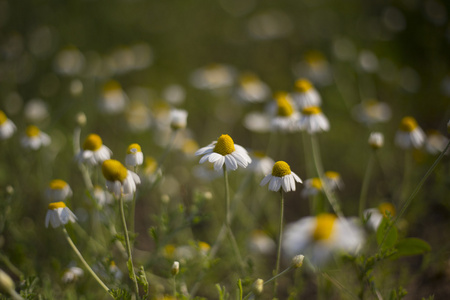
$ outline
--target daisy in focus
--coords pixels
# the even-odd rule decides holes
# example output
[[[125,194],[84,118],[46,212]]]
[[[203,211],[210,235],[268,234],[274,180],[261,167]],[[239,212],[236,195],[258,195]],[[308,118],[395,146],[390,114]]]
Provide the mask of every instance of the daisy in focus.
[[[305,217],[296,222],[287,225],[283,240],[283,249],[290,258],[301,253],[305,255],[315,266],[322,266],[331,259],[333,253],[340,252],[346,252],[354,254],[359,250],[364,240],[363,230],[349,220],[343,218],[339,220],[335,215],[326,213],[311,217]]]
[[[63,201],[68,198],[72,196],[72,191],[69,185],[63,180],[59,179],[55,179],[50,182],[48,187],[46,191],[46,198],[51,202],[58,202]]]
[[[325,115],[321,111],[320,107],[315,106],[311,106],[303,109],[302,111],[302,115],[299,122],[299,126],[302,130],[306,130],[309,134],[313,134],[319,132],[328,131],[330,127],[329,122]]]
[[[138,166],[143,164],[144,160],[144,158],[140,145],[136,143],[130,144],[127,149],[127,153],[125,159],[125,163],[127,166],[134,167]]]
[[[413,117],[407,116],[402,119],[398,130],[395,136],[395,144],[399,147],[405,150],[414,148],[417,149],[423,146],[426,137],[424,132],[418,125],[416,121]]]
[[[108,190],[112,193],[118,198],[123,194],[125,195],[132,194],[136,191],[136,185],[141,183],[139,176],[135,173],[126,169],[119,161],[111,159],[103,161],[102,168],[102,173],[106,180],[106,185]]]
[[[309,107],[316,106],[320,106],[322,101],[320,95],[309,80],[302,78],[295,81],[295,91],[292,95],[292,97],[296,103],[299,108],[302,109]]]
[[[0,110],[0,140],[5,140],[11,137],[16,130],[16,127],[12,121],[8,119],[2,110]]]
[[[21,143],[23,147],[28,149],[37,150],[43,146],[48,146],[51,142],[51,138],[45,133],[39,130],[39,128],[33,125],[29,125],[26,129],[25,135],[21,138]]]
[[[245,168],[249,165],[252,161],[247,152],[242,146],[235,144],[231,137],[227,134],[223,134],[214,142],[205,147],[199,149],[195,154],[197,156],[203,155],[199,162],[199,163],[203,163],[208,160],[210,163],[214,163],[214,169],[218,171],[223,168],[225,163],[226,168],[230,170],[236,170],[239,166]]]
[[[396,213],[396,210],[393,204],[386,202],[380,204],[377,208],[371,208],[364,211],[364,216],[367,220],[367,224],[372,230],[376,231],[378,227],[381,223],[383,219],[388,217],[388,215],[391,217],[395,217]]]
[[[89,165],[97,165],[101,164],[104,160],[110,159],[112,152],[107,146],[103,145],[102,140],[99,135],[95,134],[90,134],[85,140],[82,146],[82,150],[77,154],[75,159],[80,163],[86,163]]]
[[[50,223],[54,229],[62,225],[65,225],[70,222],[74,223],[77,219],[76,217],[70,209],[66,206],[64,202],[60,201],[61,202],[53,202],[48,205],[48,209],[45,220],[45,226],[47,229]]]
[[[295,173],[291,171],[290,167],[285,161],[279,161],[274,164],[272,169],[272,173],[265,176],[263,180],[261,181],[260,186],[263,186],[269,183],[269,190],[277,192],[282,188],[284,192],[296,191],[296,187],[295,182],[302,183],[302,180]]]
[[[271,127],[273,131],[288,132],[292,132],[301,130],[298,124],[300,119],[300,115],[296,109],[290,97],[287,93],[283,92],[279,92],[275,95],[276,111],[275,115],[271,121]]]

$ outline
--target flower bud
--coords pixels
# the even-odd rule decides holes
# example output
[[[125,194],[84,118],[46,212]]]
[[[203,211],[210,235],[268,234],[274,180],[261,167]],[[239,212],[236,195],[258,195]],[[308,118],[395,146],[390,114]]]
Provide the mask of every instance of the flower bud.
[[[173,276],[176,276],[179,272],[179,263],[178,261],[174,261],[173,265],[172,266],[171,272]]]
[[[86,125],[87,121],[86,115],[82,112],[79,112],[76,116],[76,118],[75,119],[78,126],[82,127]]]
[[[304,255],[296,255],[292,260],[291,264],[294,268],[298,268],[302,267],[304,258]]]
[[[263,279],[258,279],[253,283],[252,288],[252,292],[256,295],[261,295],[263,291],[264,282]]]
[[[384,143],[384,136],[382,133],[378,132],[372,132],[369,137],[368,144],[374,149],[378,149],[382,147]]]

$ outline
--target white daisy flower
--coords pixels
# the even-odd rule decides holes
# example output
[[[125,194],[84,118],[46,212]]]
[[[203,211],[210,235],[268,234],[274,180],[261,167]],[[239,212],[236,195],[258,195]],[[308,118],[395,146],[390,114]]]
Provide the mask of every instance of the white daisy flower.
[[[384,146],[384,136],[382,133],[378,132],[372,132],[369,137],[368,142],[370,146],[374,149],[378,149]]]
[[[390,119],[392,114],[390,106],[386,103],[377,101],[378,100],[372,99],[371,100],[367,100],[357,105],[353,108],[352,113],[354,117],[358,122],[370,125],[371,124],[382,122],[386,122]]]
[[[127,124],[131,131],[140,132],[146,130],[151,126],[152,122],[150,109],[141,101],[137,100],[133,100],[129,104],[125,113],[125,117]]]
[[[77,280],[84,275],[84,271],[81,268],[73,266],[73,267],[68,268],[64,273],[62,277],[62,281],[65,283],[69,283],[73,282]]]
[[[292,97],[300,109],[303,109],[307,107],[316,106],[320,106],[322,102],[321,97],[310,81],[304,78],[296,80],[295,87],[295,91],[292,95]]]
[[[260,112],[249,112],[245,117],[243,123],[244,127],[251,131],[259,133],[262,133],[269,132],[271,128],[271,118],[268,114]]]
[[[102,86],[102,94],[99,100],[98,105],[101,112],[107,114],[117,114],[121,112],[125,109],[128,98],[121,86],[116,80],[111,80]]]
[[[325,115],[324,115],[319,107],[315,106],[311,106],[303,109],[301,119],[300,117],[299,125],[302,130],[306,130],[309,134],[313,134],[319,132],[328,131],[330,127],[329,122]]]
[[[254,152],[251,152],[252,161],[248,169],[258,175],[265,175],[271,172],[274,164],[275,164],[275,161],[271,158],[265,155],[264,153],[256,151],[252,151]]]
[[[239,84],[235,93],[238,99],[244,102],[257,103],[265,101],[269,96],[271,91],[267,84],[266,84],[259,79],[259,77],[252,73],[247,72],[241,75],[239,79]]]
[[[316,50],[312,50],[307,52],[304,56],[303,60],[293,67],[294,74],[300,77],[310,78],[312,82],[318,85],[323,86],[327,86],[333,82],[332,74],[330,64],[322,53]]]
[[[128,166],[135,167],[139,165],[142,165],[144,161],[144,157],[139,144],[135,143],[129,145],[125,159],[125,164]]]
[[[337,189],[341,190],[344,188],[344,184],[342,179],[339,173],[334,171],[326,171],[324,174],[324,178],[327,184],[327,188],[328,186],[332,191]]]
[[[290,167],[285,161],[279,161],[274,164],[272,169],[272,173],[265,176],[263,180],[261,181],[260,186],[263,186],[269,183],[269,190],[277,192],[283,187],[284,192],[296,191],[296,187],[295,182],[302,183],[302,180],[295,173],[291,171]]]
[[[21,143],[24,148],[28,148],[33,150],[37,150],[43,146],[48,146],[51,142],[51,138],[45,133],[39,130],[39,128],[33,125],[29,125],[26,129],[25,135],[21,138]]]
[[[176,84],[172,84],[168,86],[163,89],[162,93],[162,97],[169,103],[173,105],[177,105],[181,104],[185,101],[186,93],[186,92],[183,86]]]
[[[317,177],[316,178],[312,178],[305,180],[304,185],[304,187],[301,193],[302,198],[303,197],[314,196],[323,191],[323,184],[321,179]]]
[[[402,119],[400,125],[399,129],[396,134],[395,139],[395,144],[399,147],[405,150],[414,148],[418,149],[424,144],[425,140],[425,134],[421,128],[418,125],[416,121],[413,117],[407,116]]]
[[[218,140],[212,143],[207,146],[200,149],[194,154],[197,156],[201,155],[204,156],[200,159],[199,163],[203,163],[207,161],[214,163],[214,168],[217,172],[222,168],[225,163],[227,170],[236,170],[240,166],[246,168],[252,161],[247,152],[242,146],[235,144],[231,137],[226,134],[222,134],[218,139]]]
[[[425,144],[425,148],[428,153],[433,155],[441,153],[445,148],[449,141],[449,139],[436,130],[430,130],[427,132],[427,136]],[[448,154],[449,152],[445,153]]]
[[[191,84],[195,87],[199,89],[205,89],[210,90],[222,88],[231,86],[235,79],[235,75],[236,71],[231,67],[226,65],[220,64],[211,64],[205,67],[195,70],[192,74],[190,78]]]
[[[290,258],[301,253],[310,260],[311,263],[318,266],[323,265],[330,259],[333,253],[342,251],[354,254],[357,252],[363,243],[364,239],[363,231],[355,224],[348,220],[343,218],[338,218],[334,215],[326,213],[311,217],[305,217],[294,223],[287,225],[283,239],[283,249]]]
[[[30,123],[39,123],[46,119],[49,115],[49,113],[47,105],[42,99],[35,98],[27,102],[25,106],[23,111],[25,119]]]
[[[50,182],[48,187],[46,191],[46,198],[51,202],[56,202],[63,201],[68,198],[72,196],[72,191],[69,185],[63,180],[59,179],[55,179]]]
[[[109,270],[116,280],[121,280],[123,276],[123,274],[122,272],[117,266],[113,260],[110,261]]]
[[[11,137],[16,130],[16,127],[12,121],[8,119],[2,110],[0,110],[0,140],[5,140]]]
[[[104,161],[102,165],[102,172],[106,180],[106,185],[108,190],[112,193],[118,198],[123,194],[125,195],[132,194],[136,191],[136,185],[141,183],[139,176],[135,173],[126,169],[119,161],[111,159]]]
[[[250,238],[248,242],[248,247],[251,252],[266,255],[268,255],[273,254],[276,248],[276,244],[273,239],[268,236],[264,231],[258,230],[254,230],[251,234]]]
[[[395,217],[396,213],[396,210],[393,204],[386,202],[380,204],[377,208],[372,208],[365,210],[363,214],[367,221],[368,226],[373,230],[376,231],[384,218],[385,218],[389,215],[393,217]]]
[[[102,140],[99,135],[95,134],[90,134],[85,140],[82,146],[82,150],[78,153],[75,159],[80,163],[86,163],[89,165],[97,165],[101,164],[104,160],[110,159],[112,152],[107,146],[103,145]]]
[[[184,110],[178,109],[172,109],[170,112],[170,125],[173,130],[182,129],[186,128],[187,124],[187,120],[188,112]]]
[[[273,131],[288,132],[292,132],[301,130],[298,124],[300,118],[300,114],[296,110],[294,105],[290,97],[286,92],[280,92],[275,95],[276,107],[276,112],[275,116],[271,119],[271,128]]]
[[[155,182],[158,177],[162,174],[160,168],[158,171],[158,163],[153,157],[147,156],[146,156],[144,160],[144,163],[142,169],[141,167],[141,171],[146,179],[151,183]]]
[[[93,192],[93,197],[97,202],[97,204],[101,207],[102,207],[113,202],[113,199],[110,193],[108,193],[101,187],[95,184]]]
[[[70,222],[74,223],[77,219],[76,217],[70,209],[66,206],[64,202],[60,201],[61,202],[53,202],[48,205],[48,209],[45,220],[45,225],[47,229],[50,222],[53,228],[56,228],[62,225],[64,225]]]

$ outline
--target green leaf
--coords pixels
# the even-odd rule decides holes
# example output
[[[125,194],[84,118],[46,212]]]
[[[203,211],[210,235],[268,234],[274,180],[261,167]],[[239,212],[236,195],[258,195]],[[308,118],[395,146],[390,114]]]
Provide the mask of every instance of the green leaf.
[[[392,222],[392,221],[386,218],[383,218],[377,230],[376,235],[378,245],[383,249],[385,249],[392,248],[395,244],[398,238],[398,233],[397,229]]]
[[[418,255],[431,251],[431,247],[428,243],[423,240],[416,238],[406,238],[401,240],[395,245],[397,252],[390,258],[395,259],[396,259],[400,257]]]

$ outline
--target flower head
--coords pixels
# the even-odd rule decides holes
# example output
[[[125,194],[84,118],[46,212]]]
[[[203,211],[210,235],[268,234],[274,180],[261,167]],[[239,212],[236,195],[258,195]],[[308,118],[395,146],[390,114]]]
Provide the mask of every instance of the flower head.
[[[186,129],[188,112],[184,110],[176,109],[172,109],[170,112],[170,124],[171,128],[175,130],[180,129],[184,129],[185,127]]]
[[[261,186],[265,185],[269,182],[269,190],[276,192],[283,188],[284,192],[295,191],[296,189],[295,182],[302,183],[302,180],[295,173],[291,171],[290,166],[286,162],[282,161],[277,161],[273,166],[271,174],[266,175],[260,184]]]
[[[427,131],[427,136],[425,144],[425,148],[428,153],[434,155],[442,152],[445,148],[449,141],[449,139],[436,130],[431,130]],[[449,152],[445,153],[448,154]]]
[[[317,177],[313,178],[312,178],[305,180],[304,187],[304,188],[301,193],[301,194],[303,197],[314,196],[318,194],[319,192],[323,191],[323,183],[321,179]]]
[[[416,121],[413,117],[407,116],[402,119],[398,130],[395,137],[395,141],[396,145],[403,149],[420,148],[424,144],[425,140],[425,134],[421,128],[418,125]]]
[[[48,187],[46,191],[46,196],[49,201],[54,202],[64,201],[67,198],[72,196],[72,191],[69,185],[64,181],[60,179],[55,179],[50,182]]]
[[[267,84],[261,81],[258,76],[249,72],[241,74],[238,87],[236,91],[236,95],[238,99],[244,102],[255,103],[264,102],[262,101],[266,100],[270,93],[270,89]]]
[[[99,108],[102,113],[109,114],[116,114],[121,112],[125,109],[126,103],[128,99],[119,82],[111,80],[103,85],[102,90],[102,95],[99,101]]]
[[[306,130],[310,134],[312,134],[323,131],[328,131],[330,127],[328,119],[326,117],[318,106],[310,106],[312,107],[307,107],[302,110],[302,115],[299,122],[299,126],[302,130]]]
[[[300,127],[298,126],[298,122],[300,118],[300,115],[296,109],[293,102],[288,93],[283,92],[279,92],[275,94],[276,112],[274,117],[273,117],[271,122],[272,130],[276,131],[287,132],[291,132],[300,130]]]
[[[4,140],[10,138],[16,130],[16,127],[12,121],[8,119],[2,110],[0,110],[0,140]]]
[[[383,102],[380,102],[374,99],[370,99],[372,100],[367,100],[355,106],[352,111],[354,117],[358,122],[370,125],[375,123],[386,122],[390,119],[392,114],[389,105]]]
[[[370,146],[374,149],[378,149],[384,146],[384,136],[382,133],[378,132],[372,132],[369,137],[368,142]]]
[[[300,109],[302,109],[313,106],[320,106],[322,101],[320,95],[314,87],[310,81],[304,78],[299,78],[295,83],[295,91],[292,95],[294,100]]]
[[[39,130],[39,128],[33,125],[29,125],[26,129],[25,135],[22,138],[21,142],[23,147],[28,148],[34,150],[36,150],[43,146],[48,146],[51,142],[51,138],[45,133]]]
[[[332,190],[339,189],[339,190],[343,189],[344,185],[343,181],[339,173],[334,171],[326,171],[324,174],[324,179],[326,182],[328,187]]]
[[[226,65],[215,63],[196,70],[191,74],[190,80],[193,86],[199,89],[213,90],[228,87],[232,85],[234,81],[236,71],[231,67]]]
[[[209,162],[214,163],[214,169],[217,171],[221,169],[225,163],[226,168],[230,170],[236,170],[240,166],[246,168],[251,161],[252,161],[247,152],[242,146],[235,144],[231,137],[226,134],[224,134],[219,137],[217,141],[212,143],[207,146],[200,149],[194,154],[197,156],[202,155],[204,156],[200,159],[200,163],[203,163],[208,160]]]
[[[370,228],[376,231],[379,225],[381,224],[382,220],[390,215],[391,217],[395,217],[396,213],[396,209],[395,209],[394,205],[388,202],[384,202],[379,205],[379,206],[375,208],[371,208],[364,211],[364,215]]]
[[[96,134],[90,134],[85,140],[82,146],[82,150],[78,153],[75,159],[80,163],[86,163],[90,165],[99,165],[104,161],[110,158],[112,154],[112,152],[108,147],[104,145],[100,136]]]
[[[62,281],[65,283],[68,283],[73,282],[77,280],[81,277],[83,276],[84,272],[81,268],[73,266],[73,267],[68,268],[64,273],[62,277]]]
[[[54,229],[62,225],[64,225],[70,222],[75,222],[77,219],[70,209],[66,206],[64,202],[60,201],[61,202],[53,202],[48,205],[48,209],[45,220],[45,223],[46,229],[50,223]]]
[[[251,152],[252,161],[248,169],[256,174],[261,175],[265,175],[271,172],[272,168],[274,164],[275,163],[273,159],[265,155],[264,153],[256,151],[252,151],[254,152]]]
[[[127,149],[127,153],[125,159],[125,165],[130,166],[134,167],[143,164],[144,158],[140,145],[136,143],[130,144]]]
[[[102,172],[106,180],[107,189],[117,197],[119,197],[123,194],[125,195],[134,193],[136,190],[136,185],[140,184],[140,180],[139,176],[135,173],[126,169],[119,161],[111,159],[103,161],[102,168]]]

